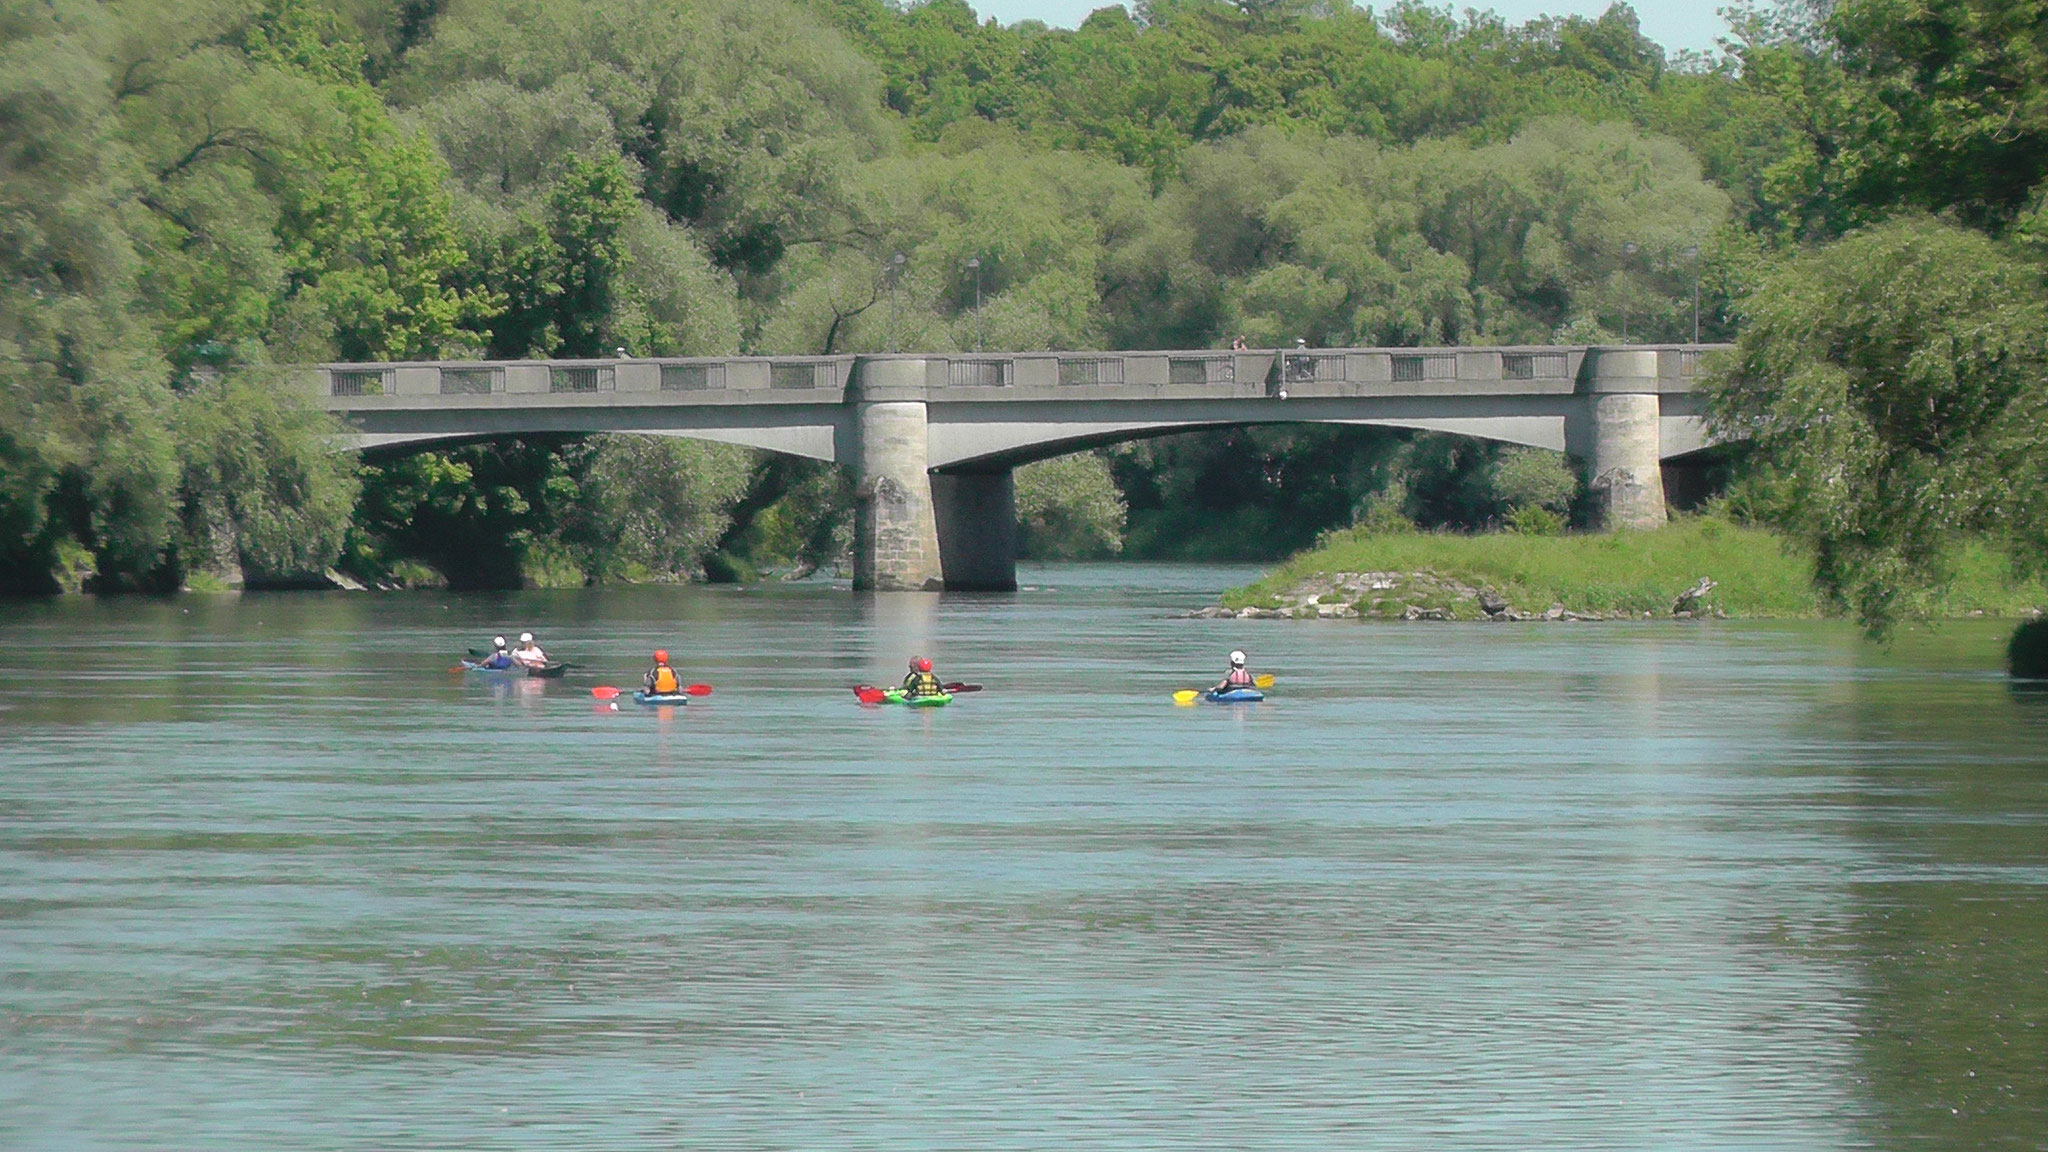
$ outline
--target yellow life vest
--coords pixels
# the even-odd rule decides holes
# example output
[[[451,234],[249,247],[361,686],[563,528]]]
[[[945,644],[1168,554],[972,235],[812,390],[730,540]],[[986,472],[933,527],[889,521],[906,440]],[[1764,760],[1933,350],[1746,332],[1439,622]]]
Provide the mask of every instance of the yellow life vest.
[[[653,683],[653,690],[656,695],[674,695],[680,691],[680,681],[673,669],[666,665],[661,665],[656,667]]]

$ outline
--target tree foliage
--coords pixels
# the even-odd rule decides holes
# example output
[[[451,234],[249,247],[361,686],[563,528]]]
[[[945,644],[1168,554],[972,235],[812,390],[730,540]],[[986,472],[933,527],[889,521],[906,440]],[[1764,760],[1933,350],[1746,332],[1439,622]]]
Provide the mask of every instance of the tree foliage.
[[[1958,529],[1985,530],[2010,535],[2039,530],[2042,463],[2048,448],[2048,331],[2037,271],[1985,237],[1947,222],[1909,216],[1854,232],[1844,240],[1777,266],[1742,305],[1745,322],[1736,361],[1726,366],[1711,395],[1715,425],[1725,435],[1745,437],[1774,472],[1778,488],[1772,516],[1818,549],[1817,579],[1824,590],[1877,630],[1917,608],[1917,598],[1941,580],[1945,546]]]

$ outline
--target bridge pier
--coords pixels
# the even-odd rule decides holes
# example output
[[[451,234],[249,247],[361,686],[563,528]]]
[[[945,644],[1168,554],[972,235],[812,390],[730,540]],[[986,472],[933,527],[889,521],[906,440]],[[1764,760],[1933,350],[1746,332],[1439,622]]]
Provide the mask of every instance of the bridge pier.
[[[950,590],[1013,591],[1017,588],[1016,565],[1018,538],[1013,471],[932,474],[930,480],[936,511],[938,544],[945,589]]]
[[[928,472],[927,406],[925,400],[925,360],[863,360],[857,365],[855,419],[856,456],[854,586],[857,590],[900,591],[939,590],[943,585],[932,489]]]
[[[1595,526],[1613,530],[1656,529],[1668,519],[1661,467],[1661,404],[1658,383],[1658,353],[1654,350],[1590,349],[1589,409],[1573,453],[1589,461],[1589,489],[1593,498]]]

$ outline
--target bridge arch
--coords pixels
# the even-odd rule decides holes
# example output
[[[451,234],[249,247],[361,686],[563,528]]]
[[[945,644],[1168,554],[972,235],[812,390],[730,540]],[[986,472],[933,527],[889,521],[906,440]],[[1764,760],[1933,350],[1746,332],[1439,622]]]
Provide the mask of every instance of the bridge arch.
[[[487,432],[412,431],[385,433],[358,432],[344,437],[340,450],[357,452],[366,456],[395,456],[430,450],[460,447],[526,436],[582,436],[609,434],[661,437],[730,444],[762,451],[831,462],[838,458],[834,439],[798,434],[785,436],[782,429],[721,429],[625,428],[558,430],[495,430]]]
[[[1174,423],[1145,421],[1059,429],[1050,435],[1017,434],[1006,428],[993,435],[978,430],[964,435],[953,434],[937,421],[931,426],[930,468],[936,474],[992,472],[1114,444],[1186,433],[1258,426],[1339,426],[1439,432],[1561,452],[1568,450],[1563,417],[1507,417],[1470,420],[1448,419],[1323,419],[1276,414],[1254,418],[1209,420]]]
[[[689,439],[728,444],[829,462],[839,459],[837,429],[809,427],[769,428],[683,428],[622,426],[604,427],[493,429],[489,431],[413,429],[389,432],[357,431],[344,437],[343,449],[366,454],[398,454],[489,442],[522,436],[619,434]]]

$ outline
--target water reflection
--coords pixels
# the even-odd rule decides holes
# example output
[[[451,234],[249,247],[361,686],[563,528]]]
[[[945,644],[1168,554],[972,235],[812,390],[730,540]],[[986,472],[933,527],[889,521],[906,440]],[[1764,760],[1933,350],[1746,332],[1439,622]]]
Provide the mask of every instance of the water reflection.
[[[1852,878],[1854,963],[1867,983],[1857,1042],[1871,1104],[1873,1140],[1885,1147],[2040,1148],[2048,1138],[2048,821],[2048,699],[2014,690],[1999,677],[1969,673],[1929,674],[1953,650],[1931,637],[1915,636],[1896,659],[1868,658],[1838,711],[1814,721],[1820,732],[1868,751],[1856,766],[1858,786],[1842,799],[1857,836],[1872,850],[1872,864]],[[1985,638],[1970,634],[1963,642],[1982,649]]]

